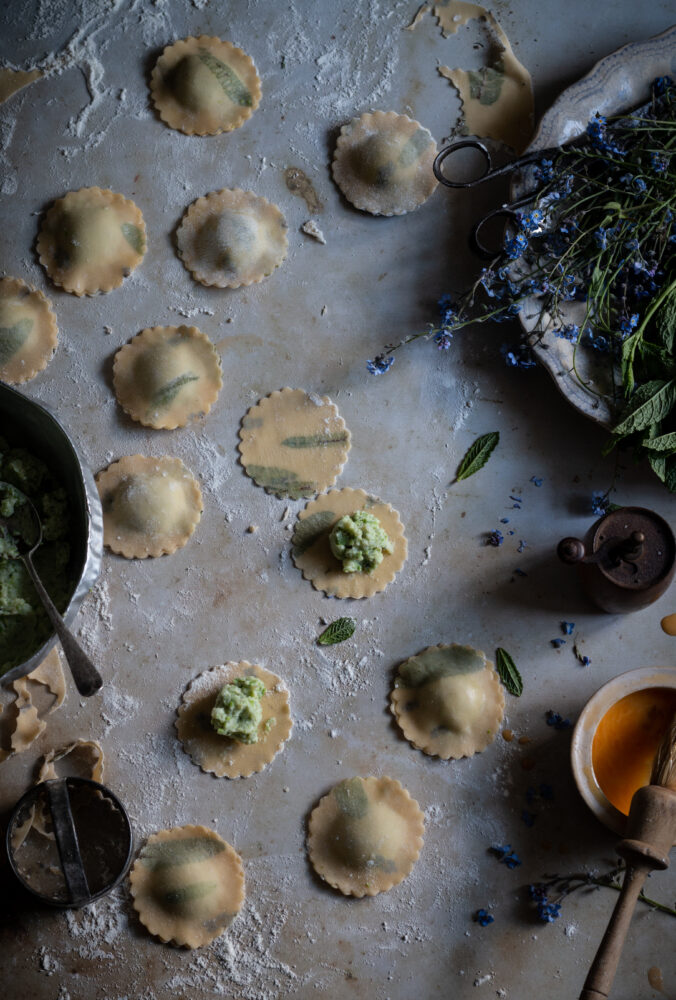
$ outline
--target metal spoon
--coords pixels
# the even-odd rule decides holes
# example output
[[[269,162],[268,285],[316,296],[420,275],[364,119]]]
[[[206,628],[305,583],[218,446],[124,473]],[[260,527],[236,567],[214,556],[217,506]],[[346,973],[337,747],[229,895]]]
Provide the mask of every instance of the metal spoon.
[[[41,581],[33,564],[32,557],[43,540],[43,532],[40,517],[34,505],[26,495],[11,484],[0,482],[0,497],[4,489],[17,495],[21,502],[19,510],[28,512],[30,517],[30,526],[19,522],[18,511],[9,516],[0,515],[0,527],[5,527],[10,533],[42,604],[60,641],[78,691],[83,697],[89,697],[100,689],[103,682],[101,676],[89,657],[82,648],[62,618]]]

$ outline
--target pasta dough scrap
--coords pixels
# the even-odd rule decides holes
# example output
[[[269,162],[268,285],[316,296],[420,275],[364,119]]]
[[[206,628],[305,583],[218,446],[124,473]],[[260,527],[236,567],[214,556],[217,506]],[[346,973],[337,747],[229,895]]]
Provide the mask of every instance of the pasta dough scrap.
[[[406,561],[408,550],[408,544],[398,512],[389,505],[359,489],[345,488],[320,495],[300,512],[292,540],[292,556],[296,565],[315,588],[338,598],[365,598],[383,590],[395,577]],[[351,514],[363,509],[376,516],[393,545],[393,551],[371,572],[344,573],[340,562],[331,552],[329,537],[334,524],[344,515]]]
[[[14,702],[7,707],[15,711],[14,725],[9,740],[9,749],[0,749],[0,763],[16,753],[25,752],[44,731],[47,725],[45,717],[58,709],[64,702],[66,695],[66,685],[60,653],[57,648],[53,648],[39,665],[27,676],[14,681],[12,686],[15,697]],[[37,687],[45,687],[53,697],[52,702],[45,705],[34,705],[33,698]],[[4,711],[0,705],[0,714]]]
[[[151,96],[159,115],[166,124],[189,135],[212,135],[233,130],[242,125],[259,105],[261,97],[261,82],[252,59],[245,52],[228,41],[215,37],[202,36],[186,38],[166,47],[154,67],[151,78]]]
[[[245,897],[244,874],[241,858],[232,847],[214,831],[206,827],[190,825],[163,830],[150,836],[141,851],[130,873],[130,884],[134,907],[142,924],[160,940],[191,948],[204,946],[224,932],[241,908]]]
[[[417,803],[397,780],[386,777],[355,777],[341,782],[322,798],[309,817],[307,848],[312,867],[323,880],[346,895],[361,897],[386,891],[402,881],[410,872],[418,858],[423,844],[424,816]]]
[[[175,724],[182,748],[200,768],[217,776],[230,778],[247,777],[264,769],[282,748],[292,729],[288,700],[288,693],[279,677],[263,668],[244,661],[230,662],[206,671],[193,680],[184,693]],[[261,702],[262,720],[257,743],[247,744],[219,735],[211,725],[211,709],[221,688],[241,676],[255,676],[265,684],[266,692]]]
[[[343,126],[337,141],[332,167],[334,179],[347,199],[357,208],[375,215],[394,216],[413,211],[425,202],[438,185],[432,167],[436,154],[436,143],[428,130],[407,116],[389,112],[367,113]]]
[[[43,76],[43,72],[39,69],[25,70],[16,70],[3,66],[0,70],[0,104],[4,103],[10,97],[21,89]]]
[[[56,317],[47,298],[38,290],[19,279],[9,277],[0,279],[0,379],[12,385],[24,383],[44,369],[51,359],[57,346],[58,332]]]
[[[242,464],[247,474],[261,487],[280,498],[293,499],[312,496],[334,484],[345,464],[350,447],[351,435],[337,409],[328,397],[309,394],[302,390],[287,387],[264,398],[248,411],[242,421],[239,448]]]
[[[446,759],[470,756],[484,749],[494,740],[503,717],[505,704],[504,691],[493,665],[482,652],[467,646],[454,644],[429,647],[400,665],[391,699],[391,709],[406,739],[424,753]]]
[[[280,210],[264,198],[240,189],[223,189],[199,198],[189,206],[177,231],[177,244],[179,257],[196,280],[207,286],[235,288],[260,282],[283,262],[287,249],[287,224]]]
[[[202,510],[202,495],[198,482],[180,459],[164,456],[157,458],[139,455],[124,457],[97,475],[96,481],[102,503],[104,522],[104,542],[112,551],[129,558],[144,558],[170,554],[185,545],[199,522]]]
[[[116,396],[123,409],[134,419],[149,427],[171,429],[185,425],[194,417],[208,413],[222,386],[222,378],[220,358],[209,338],[194,326],[147,327],[116,353],[113,368],[113,379]]]
[[[113,191],[92,187],[72,191],[54,202],[46,213],[37,241],[37,251],[41,263],[54,283],[77,296],[105,293],[121,285],[123,280],[140,264],[146,251],[146,231],[143,216],[134,202]]]
[[[441,0],[433,5],[427,4],[420,8],[409,28],[413,30],[425,12],[431,9],[438,22],[444,37],[454,34],[471,20],[484,21],[497,39],[497,52],[493,53],[488,65],[477,71],[454,69],[441,65],[437,67],[440,75],[450,81],[457,91],[462,103],[466,129],[469,134],[496,139],[507,144],[520,154],[529,144],[533,129],[534,101],[531,75],[515,56],[508,38],[493,14],[483,6],[463,0]]]

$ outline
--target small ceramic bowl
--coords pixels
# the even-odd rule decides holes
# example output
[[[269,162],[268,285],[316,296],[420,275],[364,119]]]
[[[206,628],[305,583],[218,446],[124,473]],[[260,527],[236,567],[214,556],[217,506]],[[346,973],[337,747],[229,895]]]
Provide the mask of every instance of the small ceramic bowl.
[[[619,835],[623,835],[627,819],[607,798],[596,780],[592,764],[592,746],[597,727],[608,710],[622,698],[637,691],[650,688],[667,688],[676,690],[676,667],[642,667],[614,677],[594,694],[585,706],[574,728],[571,749],[571,761],[574,778],[581,796],[594,814],[604,825]]]
[[[98,577],[102,561],[103,541],[103,525],[101,505],[93,476],[64,427],[49,409],[0,381],[0,432],[8,437],[13,445],[23,447],[45,461],[69,495],[74,522],[74,528],[71,538],[71,565],[75,587],[64,616],[65,622],[71,626],[84,597]],[[10,669],[0,679],[3,685],[26,675],[37,667],[57,641],[53,634],[30,658]]]

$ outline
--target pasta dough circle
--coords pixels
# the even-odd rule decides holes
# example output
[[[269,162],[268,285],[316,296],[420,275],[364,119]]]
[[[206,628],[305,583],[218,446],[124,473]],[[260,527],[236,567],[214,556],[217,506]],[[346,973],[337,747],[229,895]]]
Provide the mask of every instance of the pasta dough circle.
[[[300,512],[292,540],[292,556],[296,565],[315,588],[338,598],[365,598],[381,591],[393,580],[406,561],[408,545],[398,512],[389,505],[359,489],[345,488],[340,490],[331,490],[312,501]],[[384,556],[383,561],[371,572],[344,573],[339,562],[330,550],[329,536],[334,524],[344,515],[354,513],[359,510],[365,510],[377,517],[393,545],[393,553]]]
[[[355,777],[341,782],[322,798],[310,815],[308,826],[307,850],[311,864],[320,877],[345,895],[372,896],[389,889],[403,880],[411,872],[423,845],[424,817],[417,803],[397,780],[386,777]]]
[[[245,52],[228,41],[216,37],[200,36],[177,41],[164,49],[153,70],[151,77],[151,96],[159,115],[166,124],[189,135],[212,135],[237,129],[253,114],[261,100],[261,82],[252,59]]]
[[[391,699],[391,710],[406,739],[426,754],[446,759],[470,756],[485,749],[495,738],[503,718],[505,702],[503,687],[496,671],[483,652],[468,646],[441,644],[424,650],[400,665]]]
[[[428,130],[407,116],[389,112],[375,111],[354,119],[342,127],[337,142],[332,168],[334,179],[346,198],[357,208],[375,215],[391,216],[404,214],[418,208],[435,190],[437,183],[432,167],[436,154],[436,143]]]
[[[282,748],[292,729],[287,693],[279,677],[263,668],[245,661],[229,662],[206,671],[193,680],[184,692],[175,725],[183,749],[202,770],[220,777],[247,777],[264,769]],[[259,742],[247,744],[219,735],[211,726],[211,711],[217,695],[223,686],[242,676],[255,676],[265,684],[266,692],[262,700],[262,728],[272,719],[269,730],[259,729]]]
[[[240,189],[223,189],[199,198],[189,206],[177,231],[177,244],[179,257],[196,280],[207,286],[235,288],[260,282],[282,263],[286,255],[287,245],[287,224],[280,210],[264,198]]]
[[[142,558],[170,554],[185,545],[200,519],[202,508],[202,495],[197,481],[180,459],[164,456],[157,458],[139,455],[123,457],[98,474],[96,480],[104,514],[104,542],[112,551],[129,558]]]
[[[219,356],[209,338],[194,326],[147,327],[118,351],[114,360],[113,379],[116,396],[123,409],[134,419],[147,426],[170,429],[186,425],[193,417],[206,414],[214,403],[222,386],[221,364]]]
[[[70,192],[53,203],[46,214],[37,241],[37,250],[40,261],[54,283],[78,296],[107,292],[121,285],[123,280],[141,263],[146,250],[146,230],[142,214],[134,202],[113,191],[92,187]]]
[[[241,858],[233,848],[214,831],[206,827],[190,825],[163,830],[150,836],[141,850],[130,874],[130,887],[134,907],[142,924],[164,942],[194,948],[208,944],[225,930],[240,910],[245,896],[244,876]]]
[[[58,332],[56,317],[47,298],[38,290],[19,279],[9,277],[0,279],[0,379],[14,386],[26,382],[47,366],[57,348]]]
[[[286,387],[262,399],[250,409],[242,420],[239,449],[244,470],[259,486],[280,498],[295,499],[314,495],[332,485],[344,467],[350,447],[351,435],[337,409],[329,398]]]

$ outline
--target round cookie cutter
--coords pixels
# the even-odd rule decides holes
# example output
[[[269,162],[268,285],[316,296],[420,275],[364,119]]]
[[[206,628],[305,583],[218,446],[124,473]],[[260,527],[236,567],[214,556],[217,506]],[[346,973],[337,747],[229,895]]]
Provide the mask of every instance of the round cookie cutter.
[[[42,902],[60,909],[81,908],[110,892],[123,879],[130,865],[133,851],[133,835],[130,819],[123,805],[110,789],[90,779],[77,776],[44,781],[32,787],[20,798],[11,815],[6,834],[6,851],[12,871],[24,888]],[[50,820],[51,830],[45,833],[46,822]],[[35,826],[38,814],[42,821],[41,826]]]

